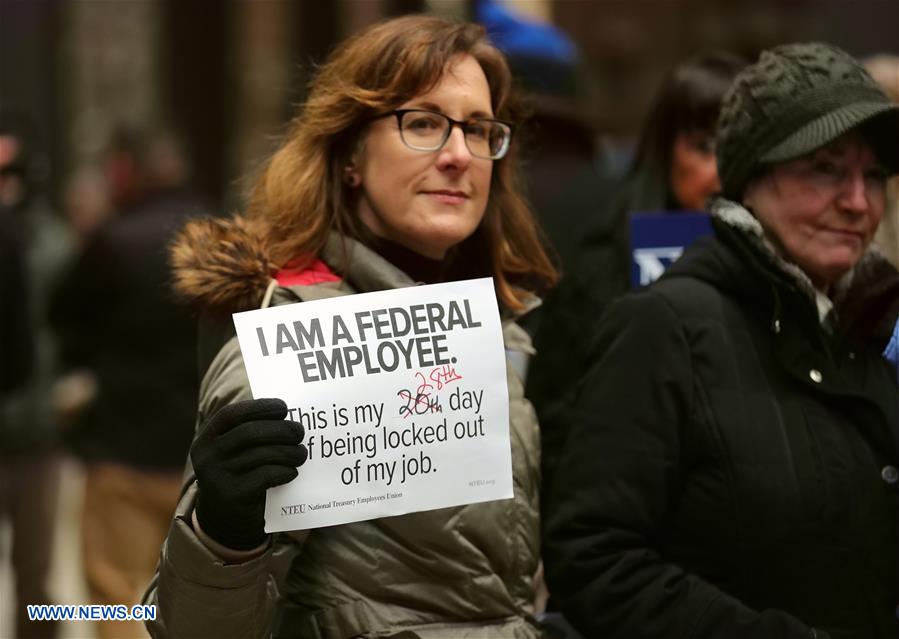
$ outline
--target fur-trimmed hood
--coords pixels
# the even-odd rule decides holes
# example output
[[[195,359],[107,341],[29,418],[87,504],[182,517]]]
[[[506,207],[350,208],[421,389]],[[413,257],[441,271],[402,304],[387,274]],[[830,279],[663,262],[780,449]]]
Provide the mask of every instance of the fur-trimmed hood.
[[[258,307],[276,271],[276,266],[270,260],[263,242],[250,229],[244,217],[236,216],[232,218],[206,218],[193,220],[186,224],[171,245],[170,260],[174,278],[173,287],[178,295],[197,309],[215,314],[237,312]]]
[[[265,244],[255,235],[245,219],[238,216],[231,219],[209,219],[197,220],[186,225],[173,244],[171,255],[176,293],[204,314],[219,315],[260,308],[269,290],[276,297],[283,293],[282,289],[296,286],[277,286],[278,271],[286,265],[277,264],[270,258]],[[417,282],[363,243],[332,231],[318,255],[309,255],[310,262],[319,258],[340,280],[326,286],[339,288],[343,294],[362,291],[369,292],[414,286]],[[291,294],[295,301],[298,295]]]

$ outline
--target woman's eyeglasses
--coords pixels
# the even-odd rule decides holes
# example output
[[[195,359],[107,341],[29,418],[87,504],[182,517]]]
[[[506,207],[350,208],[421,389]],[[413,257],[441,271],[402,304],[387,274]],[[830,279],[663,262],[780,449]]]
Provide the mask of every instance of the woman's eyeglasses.
[[[441,149],[447,141],[454,126],[459,126],[463,133],[466,146],[473,156],[484,159],[497,160],[505,156],[511,141],[512,127],[504,122],[487,118],[473,118],[463,121],[458,121],[438,112],[418,109],[399,109],[375,117],[377,119],[392,115],[396,117],[401,139],[406,146],[414,150],[425,152],[432,152]]]

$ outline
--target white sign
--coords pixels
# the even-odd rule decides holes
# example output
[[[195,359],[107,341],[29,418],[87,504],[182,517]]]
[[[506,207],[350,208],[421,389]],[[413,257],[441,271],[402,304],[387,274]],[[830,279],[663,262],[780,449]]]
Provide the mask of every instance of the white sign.
[[[660,277],[668,267],[682,255],[684,247],[680,246],[667,247],[638,248],[633,251],[633,258],[638,265],[640,270],[640,278],[639,282],[641,286],[650,284]]]
[[[253,397],[279,397],[289,405],[289,419],[303,423],[309,458],[293,482],[267,491],[266,532],[314,528],[432,509],[513,497],[505,357],[501,326],[491,278],[352,295],[239,313],[233,316]]]

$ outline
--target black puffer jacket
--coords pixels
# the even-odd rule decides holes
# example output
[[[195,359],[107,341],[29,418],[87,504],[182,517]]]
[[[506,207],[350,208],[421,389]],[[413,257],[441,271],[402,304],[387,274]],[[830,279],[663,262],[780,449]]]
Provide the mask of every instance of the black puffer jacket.
[[[197,395],[195,322],[187,306],[178,303],[169,289],[168,245],[175,231],[190,217],[204,213],[200,202],[187,191],[178,189],[159,192],[112,218],[95,234],[66,277],[59,283],[51,308],[51,320],[58,333],[63,363],[72,368],[87,368],[96,376],[98,387],[96,399],[86,408],[66,436],[71,450],[88,462],[113,462],[141,468],[169,471],[182,469],[192,437]]]
[[[761,639],[823,637],[863,639],[896,639],[899,580],[897,524],[899,517],[899,400],[894,376],[875,349],[863,346],[844,326],[822,329],[810,282],[764,247],[757,224],[745,209],[723,202],[714,237],[697,244],[652,287],[624,298],[610,309],[594,341],[594,362],[578,396],[567,447],[548,503],[544,555],[550,592],[584,637],[638,639],[643,637]]]

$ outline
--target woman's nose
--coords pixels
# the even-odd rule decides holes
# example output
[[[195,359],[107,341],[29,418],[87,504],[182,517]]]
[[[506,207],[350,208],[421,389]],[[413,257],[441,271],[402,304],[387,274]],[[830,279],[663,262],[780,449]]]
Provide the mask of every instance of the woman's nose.
[[[439,168],[444,169],[449,169],[454,168],[459,170],[463,170],[469,166],[472,157],[465,140],[464,133],[460,126],[453,126],[446,142],[439,152],[437,163]]]
[[[869,188],[864,171],[857,167],[852,167],[847,173],[841,185],[840,199],[839,200],[843,208],[849,212],[862,213],[866,212],[870,206],[869,195]]]

